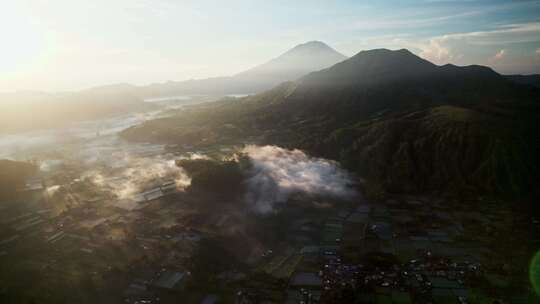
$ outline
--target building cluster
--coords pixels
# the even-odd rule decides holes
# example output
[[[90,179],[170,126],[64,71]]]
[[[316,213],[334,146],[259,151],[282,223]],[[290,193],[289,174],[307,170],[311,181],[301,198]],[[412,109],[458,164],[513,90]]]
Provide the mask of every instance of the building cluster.
[[[275,252],[260,269],[273,277],[286,281],[282,301],[286,303],[338,303],[345,301],[364,303],[472,303],[471,290],[484,283],[494,270],[484,268],[483,263],[492,263],[490,252],[471,236],[467,234],[462,214],[455,213],[441,202],[434,202],[428,205],[416,199],[405,201],[390,200],[380,204],[362,204],[356,207],[340,210],[325,218],[306,218],[298,220],[292,232],[294,241],[288,248]],[[483,214],[486,223],[496,221],[504,217],[504,212],[495,215]],[[246,300],[244,296],[239,303],[260,303]],[[258,294],[259,301],[263,294]]]
[[[488,286],[507,288],[511,279],[506,276],[510,261],[495,260],[485,243],[497,241],[496,227],[507,227],[509,217],[505,211],[479,212],[465,212],[446,205],[444,201],[408,197],[373,203],[337,204],[324,211],[290,219],[291,224],[278,248],[266,248],[256,256],[245,260],[249,269],[225,271],[214,277],[208,292],[193,296],[189,287],[194,276],[192,266],[193,256],[202,240],[233,225],[236,214],[216,214],[210,219],[190,218],[194,207],[183,201],[173,180],[159,180],[131,198],[126,203],[101,193],[88,194],[74,183],[62,186],[63,196],[70,203],[61,211],[42,203],[51,200],[50,194],[39,199],[39,193],[46,193],[45,188],[31,187],[33,202],[30,208],[0,213],[0,263],[27,263],[44,272],[53,280],[72,280],[77,273],[83,273],[115,290],[120,300],[132,304],[168,303],[167,299],[183,297],[206,304],[233,301],[238,304],[265,303],[474,303],[472,289]],[[212,222],[213,231],[195,229],[198,220]],[[531,226],[540,232],[540,222],[533,218]],[[22,261],[19,256],[29,257],[28,249],[38,253]],[[69,268],[66,264],[80,265],[80,269]],[[476,231],[484,231],[483,236],[475,235]]]

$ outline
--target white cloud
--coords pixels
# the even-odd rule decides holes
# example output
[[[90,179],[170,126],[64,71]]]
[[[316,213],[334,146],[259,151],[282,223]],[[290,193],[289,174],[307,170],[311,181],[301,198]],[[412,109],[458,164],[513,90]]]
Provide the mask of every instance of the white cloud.
[[[490,62],[494,63],[495,62],[502,60],[506,55],[507,53],[505,49],[502,49],[498,51],[494,56],[490,58]]]
[[[310,157],[300,150],[289,150],[274,146],[247,146],[243,152],[247,154],[253,165],[251,176],[247,182],[249,189],[245,199],[251,203],[255,211],[263,213],[271,212],[277,203],[285,203],[291,194],[300,193],[346,198],[354,196],[356,192],[351,188],[352,182],[348,173],[339,167],[337,163],[329,160]]]
[[[498,61],[507,56],[512,44],[540,41],[540,22],[503,25],[491,30],[448,34],[434,37],[421,41],[414,40],[410,41],[406,40],[402,42],[404,46],[418,50],[418,54],[424,58],[438,64],[444,64],[450,62],[458,64],[486,64]],[[497,52],[494,56],[487,60],[485,58],[494,51]],[[483,58],[480,54],[485,54]]]
[[[108,174],[111,172],[99,170],[93,170],[86,172],[83,176],[84,179],[88,179],[98,186],[106,188],[116,195],[118,199],[132,199],[149,185],[156,181],[160,181],[171,180],[175,182],[177,190],[183,190],[191,184],[191,179],[184,170],[176,165],[174,160],[166,159],[162,157],[158,157],[150,158],[131,155],[122,155],[117,158],[113,158],[116,164],[124,164],[123,168],[114,172],[116,174]]]
[[[513,24],[503,25],[493,30],[487,31],[478,31],[472,32],[451,34],[442,36],[448,40],[467,40],[469,43],[479,45],[493,45],[509,43],[515,43],[536,41],[540,41],[540,22],[530,22],[532,23]]]
[[[453,14],[437,16],[423,17],[415,15],[410,16],[407,18],[401,18],[397,15],[384,18],[370,18],[355,22],[348,26],[349,29],[362,30],[373,30],[392,29],[415,28],[429,26],[460,18],[476,16],[484,13],[484,11],[477,10],[479,11],[470,11]]]
[[[62,186],[58,185],[52,185],[54,186],[47,187],[46,191],[48,196],[50,197],[54,195],[60,188]]]
[[[453,57],[451,50],[448,46],[444,46],[444,40],[438,39],[431,39],[428,44],[420,44],[419,47],[421,49],[420,56],[434,62],[439,63],[446,62],[450,61]]]

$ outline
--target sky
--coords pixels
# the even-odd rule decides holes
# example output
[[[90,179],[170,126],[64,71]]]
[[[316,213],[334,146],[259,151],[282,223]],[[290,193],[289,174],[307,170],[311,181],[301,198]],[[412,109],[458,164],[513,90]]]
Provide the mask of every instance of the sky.
[[[94,86],[118,83],[128,83],[140,85],[168,81],[231,75],[265,62],[300,43],[313,40],[323,41],[349,57],[362,50],[377,48],[401,49],[406,48],[426,59],[438,64],[452,63],[459,65],[478,64],[487,65],[504,74],[527,74],[540,73],[540,1],[427,0],[377,1],[341,0],[297,0],[293,1],[227,0],[218,1],[202,0],[191,1],[185,0],[1,0],[0,5],[0,92],[22,90],[55,91],[77,90]]]

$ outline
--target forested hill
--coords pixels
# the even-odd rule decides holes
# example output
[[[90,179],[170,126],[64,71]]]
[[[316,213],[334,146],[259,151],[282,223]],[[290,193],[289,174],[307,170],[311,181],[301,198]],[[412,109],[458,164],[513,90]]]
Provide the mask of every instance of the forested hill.
[[[517,84],[483,66],[460,67],[452,65],[437,66],[405,50],[377,49],[360,53],[327,69],[311,73],[294,82],[284,83],[266,92],[245,98],[226,100],[194,108],[177,116],[150,122],[123,132],[127,139],[196,144],[209,144],[256,136],[263,137],[263,142],[307,149],[313,153],[339,160],[348,168],[357,172],[381,191],[423,192],[430,191],[455,193],[460,195],[505,194],[517,196],[528,195],[536,191],[534,183],[538,180],[540,147],[537,122],[540,118],[540,91],[531,86]]]

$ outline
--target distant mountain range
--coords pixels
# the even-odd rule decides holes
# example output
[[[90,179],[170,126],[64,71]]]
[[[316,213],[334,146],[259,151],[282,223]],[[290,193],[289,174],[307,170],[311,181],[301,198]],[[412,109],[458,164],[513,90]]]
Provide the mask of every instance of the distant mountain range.
[[[145,110],[153,106],[143,102],[145,98],[198,94],[219,96],[238,93],[256,93],[269,89],[282,82],[289,80],[294,80],[310,72],[328,67],[347,58],[322,42],[312,41],[297,46],[266,63],[229,77],[218,77],[198,80],[176,81],[145,86],[136,86],[128,84],[115,84],[91,88],[77,92],[59,93],[26,92],[8,93],[0,93],[0,132],[15,132],[39,128],[60,127],[71,122],[84,120],[101,118],[105,116],[116,115]]]
[[[311,41],[306,43],[298,45],[281,55],[265,63],[245,71],[232,76],[183,81],[173,81],[137,87],[131,87],[136,96],[145,97],[152,97],[197,94],[209,94],[216,95],[239,94],[257,93],[271,88],[280,83],[285,81],[294,80],[311,72],[326,68],[348,58],[322,42],[316,41]]]
[[[122,136],[132,140],[137,140],[204,145],[215,143],[234,142],[239,138],[263,138],[261,142],[305,149],[315,154],[339,160],[345,166],[369,180],[366,191],[374,195],[380,192],[442,192],[457,195],[493,195],[526,196],[538,192],[535,185],[540,175],[540,143],[538,139],[540,115],[540,91],[533,86],[518,84],[483,66],[460,67],[452,65],[437,66],[405,50],[378,49],[365,51],[323,70],[310,73],[296,81],[284,83],[266,92],[240,99],[224,100],[215,103],[197,106],[179,116],[152,121],[125,131]]]

